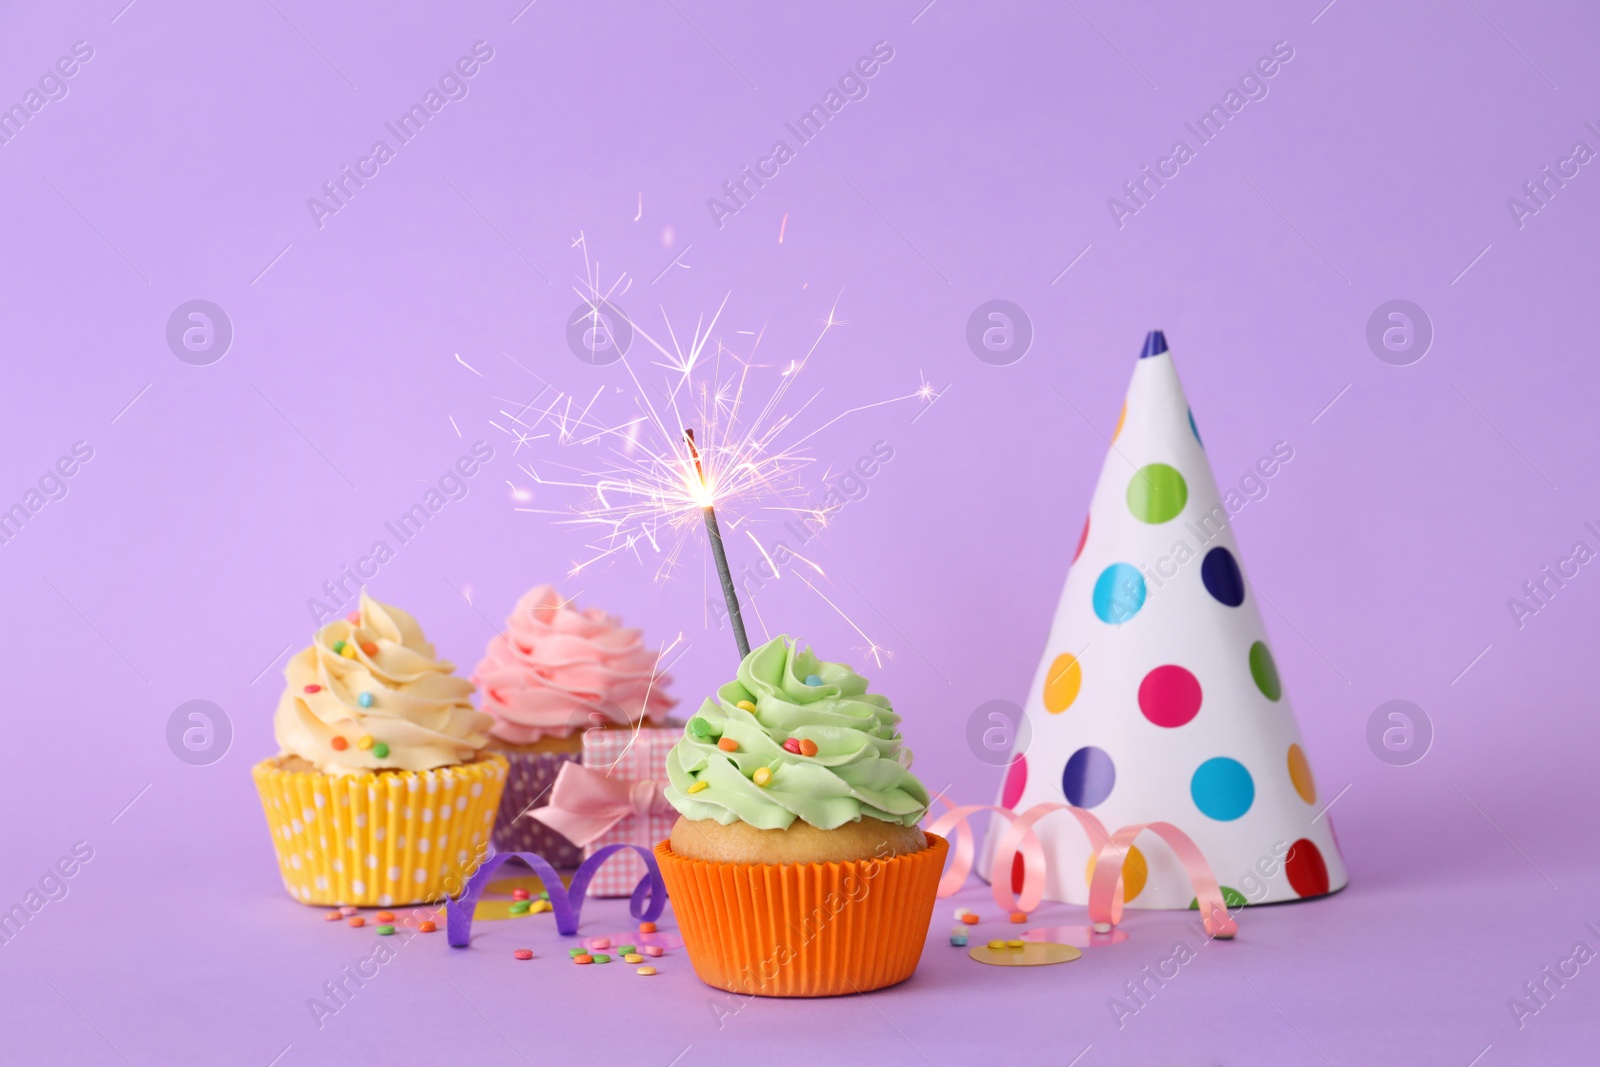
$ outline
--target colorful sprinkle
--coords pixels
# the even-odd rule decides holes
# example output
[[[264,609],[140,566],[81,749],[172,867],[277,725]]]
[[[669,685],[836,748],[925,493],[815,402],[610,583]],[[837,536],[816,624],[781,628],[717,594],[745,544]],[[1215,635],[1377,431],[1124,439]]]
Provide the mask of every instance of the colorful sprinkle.
[[[603,964],[611,962],[611,956],[606,954],[601,953],[592,955],[592,962],[599,964]]]
[[[514,915],[520,915],[527,914],[531,907],[531,903],[525,900],[512,903],[509,908],[509,914]]]
[[[817,755],[818,751],[818,747],[816,743],[808,739],[801,739],[799,743],[800,747],[800,755],[807,757],[811,757]]]
[[[587,953],[580,953],[572,957],[574,963],[582,965],[586,964],[590,964],[594,962],[594,958]]]
[[[760,787],[766,787],[772,781],[772,773],[770,769],[766,767],[760,767],[753,774],[752,779],[755,784]]]
[[[344,905],[339,908],[340,914],[345,917],[353,916],[358,913],[358,908],[350,905]]]
[[[574,947],[569,949],[569,957],[577,958],[577,956],[585,954],[585,950],[581,947]]]
[[[954,918],[960,921],[965,919],[966,915],[970,914],[969,910],[964,907],[957,907],[954,912]]]
[[[643,966],[636,969],[636,974],[642,976],[653,976],[657,974],[656,968],[649,966]]]
[[[949,940],[951,945],[957,947],[966,947],[969,942],[968,935],[963,931],[960,933],[952,933]]]
[[[330,744],[333,749],[337,751],[342,751],[348,748],[348,741],[344,736],[335,735],[330,740]]]
[[[378,912],[375,916],[376,921],[382,923],[389,923],[394,921],[396,917],[394,913],[390,911],[384,910]]]
[[[1097,922],[1092,925],[1092,932],[1099,934],[1106,934],[1111,932],[1112,928],[1112,923],[1103,922]]]
[[[688,721],[688,730],[691,735],[702,740],[713,736],[711,724],[704,718],[697,716]]]
[[[365,750],[371,749],[374,745],[374,741],[372,737],[368,735],[364,735],[357,740],[357,745],[358,749]]]
[[[700,780],[691,784],[686,791],[689,794],[695,794],[709,788],[709,782]]]
[[[341,912],[336,909],[325,913],[324,917],[325,921],[337,921],[343,917]]]
[[[333,643],[332,650],[337,654],[343,654],[344,650],[347,646],[345,641],[340,640]]]
[[[798,755],[801,751],[798,739],[792,737],[785,740],[781,746],[784,750]]]
[[[990,940],[987,944],[988,949],[1002,949],[1006,947],[1006,942],[1003,940]]]
[[[320,685],[314,684],[309,684],[304,687],[304,692],[307,694],[314,694],[320,692],[322,688]]]
[[[634,954],[638,951],[635,945],[629,944],[617,946],[616,952],[624,956]]]
[[[514,950],[513,955],[516,960],[529,960],[533,958],[533,953],[531,949],[521,948]]]
[[[631,953],[623,956],[624,962],[631,964],[639,964],[644,962],[645,958],[643,955],[636,953]]]
[[[1025,942],[1021,939],[1011,939],[1006,942],[1006,947],[1013,949],[1020,949],[1025,947]]]
[[[528,900],[530,896],[529,892],[525,889],[517,888],[512,891],[512,900],[519,901]]]
[[[806,685],[814,687],[820,686],[824,684],[822,679],[819,675],[811,674],[804,679]]]
[[[644,954],[651,957],[661,957],[665,951],[659,946],[655,945],[648,945],[643,947]]]
[[[980,920],[977,914],[970,911],[963,915],[961,921],[968,925],[976,925]]]
[[[727,752],[733,752],[738,750],[739,746],[737,742],[731,738],[724,736],[718,741],[717,746],[720,750]]]
[[[748,700],[742,700],[737,702],[735,706],[753,714],[757,712],[757,706],[752,702]]]
[[[372,748],[372,753],[375,758],[382,759],[388,757],[390,750],[389,746],[383,742],[376,742]]]
[[[354,928],[364,927],[366,919],[358,915],[348,918],[348,925]]]
[[[591,948],[598,950],[603,950],[611,948],[611,941],[607,938],[596,938],[591,943]]]
[[[345,645],[343,649],[341,650],[340,655],[346,658],[354,659],[357,654],[356,648],[351,645]]]
[[[640,933],[648,934],[657,932],[657,925],[653,922],[640,922],[638,929]]]
[[[378,646],[372,642],[362,642],[360,645],[361,651],[370,657],[378,654]]]
[[[1015,924],[1021,924],[1028,922],[1028,914],[1018,911],[1010,914],[1010,921]]]
[[[353,625],[359,625],[360,619],[360,612],[358,608],[346,615],[346,621]]]
[[[376,927],[376,934],[383,936],[389,936],[395,934],[395,926],[391,924],[383,924]]]
[[[431,920],[424,920],[419,924],[418,929],[420,933],[431,933],[437,931],[437,926],[435,922]]]
[[[364,708],[371,708],[374,702],[374,696],[369,692],[362,692],[358,697],[358,705]]]

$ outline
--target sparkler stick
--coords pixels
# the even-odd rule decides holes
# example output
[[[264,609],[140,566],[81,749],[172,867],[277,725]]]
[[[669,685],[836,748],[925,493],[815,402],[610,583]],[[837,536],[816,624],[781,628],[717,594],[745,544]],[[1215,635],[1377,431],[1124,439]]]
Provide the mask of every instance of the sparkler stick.
[[[729,566],[712,499],[708,492],[702,512],[725,600],[729,610],[733,633],[741,661],[750,654],[750,646],[743,622],[740,604]],[[684,436],[702,486],[709,489],[695,440],[693,429],[684,429]]]

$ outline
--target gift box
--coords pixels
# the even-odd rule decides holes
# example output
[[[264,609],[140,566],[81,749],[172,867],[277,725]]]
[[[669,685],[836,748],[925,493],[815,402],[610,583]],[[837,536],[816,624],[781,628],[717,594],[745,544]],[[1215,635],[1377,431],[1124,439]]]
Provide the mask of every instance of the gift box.
[[[582,847],[585,859],[608,844],[634,844],[648,850],[669,837],[677,814],[660,792],[667,782],[666,755],[681,736],[681,726],[630,730],[589,730],[584,735],[582,763],[565,763],[559,769],[549,804],[526,815]],[[589,895],[604,897],[628,897],[647,872],[643,860],[629,849],[601,866],[588,887]]]
[[[561,766],[580,761],[578,753],[534,752],[507,750],[500,753],[508,758],[510,766],[493,833],[493,844],[497,852],[532,852],[542,856],[555,867],[562,869],[577,867],[583,857],[580,849],[555,830],[534,819],[524,817],[533,808],[547,803]]]

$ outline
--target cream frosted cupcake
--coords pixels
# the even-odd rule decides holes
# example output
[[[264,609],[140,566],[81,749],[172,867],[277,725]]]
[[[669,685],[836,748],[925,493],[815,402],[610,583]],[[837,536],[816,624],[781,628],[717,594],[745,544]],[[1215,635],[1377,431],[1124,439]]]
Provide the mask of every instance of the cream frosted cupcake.
[[[664,795],[681,815],[670,838],[655,848],[696,973],[708,984],[731,991],[778,996],[832,995],[879,988],[908,978],[921,957],[947,844],[917,828],[930,802],[925,788],[910,772],[911,752],[904,748],[890,700],[868,691],[868,682],[845,665],[825,662],[783,636],[749,653],[735,679],[706,701],[668,757],[669,786]]]
[[[473,684],[453,675],[453,664],[439,660],[412,616],[371,599],[363,590],[358,612],[318,630],[310,647],[292,657],[285,669],[286,685],[273,720],[280,753],[253,768],[286,885],[296,899],[315,904],[394,905],[433,901],[458,890],[488,852],[493,817],[505,781],[506,761],[485,751],[491,719],[472,707]]]
[[[557,866],[575,866],[581,858],[579,850],[558,833],[524,814],[544,802],[562,763],[580,760],[583,731],[592,728],[628,728],[662,722],[676,702],[665,690],[672,680],[660,671],[657,653],[645,646],[640,630],[623,627],[621,620],[596,608],[578,609],[548,585],[538,585],[521,597],[506,622],[505,631],[492,638],[474,673],[484,711],[492,717],[490,748],[510,760],[510,770],[493,841],[499,851],[535,851]]]

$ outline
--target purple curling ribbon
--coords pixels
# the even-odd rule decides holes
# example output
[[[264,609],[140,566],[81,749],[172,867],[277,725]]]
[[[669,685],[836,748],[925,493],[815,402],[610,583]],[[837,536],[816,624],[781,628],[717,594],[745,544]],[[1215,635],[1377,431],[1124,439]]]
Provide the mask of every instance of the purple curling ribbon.
[[[629,908],[631,916],[638,921],[654,921],[662,914],[667,900],[666,889],[653,853],[644,847],[628,844],[610,844],[598,849],[578,866],[569,888],[564,886],[554,867],[539,854],[528,852],[498,853],[488,858],[466,884],[461,895],[447,902],[447,938],[452,947],[467,947],[476,905],[494,872],[509,859],[517,858],[528,864],[546,887],[560,934],[570,936],[577,935],[581,910],[589,882],[607,859],[620,850],[632,849],[644,859],[647,872],[632,892]]]

